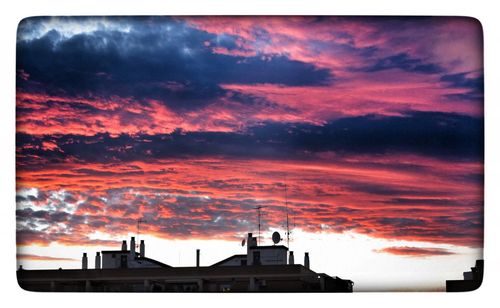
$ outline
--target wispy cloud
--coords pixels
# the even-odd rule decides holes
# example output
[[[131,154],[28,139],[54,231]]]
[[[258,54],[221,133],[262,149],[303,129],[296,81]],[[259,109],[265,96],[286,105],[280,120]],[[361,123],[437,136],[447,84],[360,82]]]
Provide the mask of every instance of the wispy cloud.
[[[444,256],[456,254],[455,253],[446,249],[436,248],[409,247],[406,246],[402,247],[388,247],[375,251],[381,253],[386,253],[400,256],[413,257],[421,257]]]
[[[42,261],[78,261],[77,259],[71,258],[66,258],[47,256],[43,256],[31,254],[17,254],[17,259],[20,260]]]

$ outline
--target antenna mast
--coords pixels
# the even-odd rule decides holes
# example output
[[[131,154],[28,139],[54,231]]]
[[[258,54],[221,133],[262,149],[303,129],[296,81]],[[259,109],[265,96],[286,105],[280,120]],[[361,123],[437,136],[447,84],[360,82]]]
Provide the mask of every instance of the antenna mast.
[[[289,248],[290,233],[289,228],[289,214],[287,200],[287,191],[286,176],[285,179],[285,197],[286,215],[286,225],[287,233],[286,231],[287,237],[287,247]]]
[[[260,244],[260,240],[261,226],[261,209],[265,207],[266,206],[258,206],[254,208],[257,209],[258,213],[258,245]]]
[[[142,220],[142,218],[139,218],[137,221],[137,241],[136,246],[140,245],[137,243],[140,243],[139,239],[140,231],[140,224],[148,221]]]

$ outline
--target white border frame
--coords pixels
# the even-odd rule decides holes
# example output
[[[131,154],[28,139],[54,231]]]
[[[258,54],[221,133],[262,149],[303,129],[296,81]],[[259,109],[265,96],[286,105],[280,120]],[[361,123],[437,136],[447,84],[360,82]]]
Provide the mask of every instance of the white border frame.
[[[494,176],[500,174],[500,159],[499,138],[493,133],[498,131],[500,94],[499,62],[500,50],[498,10],[495,10],[494,0],[481,5],[478,1],[464,0],[447,1],[425,0],[414,2],[391,0],[351,0],[347,3],[337,3],[333,0],[235,0],[184,0],[180,2],[123,0],[119,1],[93,0],[72,1],[38,0],[18,0],[8,5],[2,2],[1,34],[3,39],[0,60],[0,138],[2,146],[1,159],[0,194],[2,203],[0,207],[2,248],[1,259],[1,287],[4,305],[55,307],[102,305],[186,306],[236,306],[248,307],[257,305],[268,306],[273,305],[300,307],[315,305],[336,305],[355,306],[382,305],[390,307],[421,307],[425,305],[432,307],[442,306],[477,307],[479,303],[485,305],[497,292],[496,275],[500,274],[500,250],[496,237],[499,233],[500,224],[495,221],[500,218],[499,191]],[[485,275],[483,284],[477,291],[462,293],[370,293],[342,294],[181,294],[120,294],[40,293],[26,292],[18,286],[14,269],[16,265],[15,228],[15,49],[17,24],[22,18],[41,15],[426,15],[469,16],[477,18],[483,25],[485,48],[485,116],[486,138],[485,175]]]

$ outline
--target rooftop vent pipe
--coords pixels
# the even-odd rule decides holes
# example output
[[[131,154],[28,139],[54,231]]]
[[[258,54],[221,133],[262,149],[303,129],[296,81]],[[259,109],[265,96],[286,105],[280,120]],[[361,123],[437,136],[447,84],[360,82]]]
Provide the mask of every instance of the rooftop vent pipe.
[[[135,246],[135,237],[131,237],[130,248],[130,253],[132,256],[132,258],[135,258],[136,247]]]
[[[82,269],[85,270],[88,268],[88,262],[87,253],[83,253],[82,260]]]
[[[96,252],[95,261],[95,269],[100,269],[101,267],[101,259],[100,252]]]
[[[143,258],[145,257],[145,244],[144,240],[141,240],[140,243],[140,257]]]

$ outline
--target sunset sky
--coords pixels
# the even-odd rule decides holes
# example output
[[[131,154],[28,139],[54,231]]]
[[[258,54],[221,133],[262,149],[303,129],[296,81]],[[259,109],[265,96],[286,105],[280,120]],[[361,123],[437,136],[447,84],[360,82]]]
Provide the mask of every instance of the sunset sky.
[[[79,268],[82,251],[89,253],[91,268],[95,251],[120,248],[121,240],[137,235],[137,219],[142,219],[140,239],[146,239],[146,255],[174,266],[193,266],[196,248],[201,248],[203,266],[244,251],[240,244],[247,232],[257,233],[256,206],[264,206],[262,243],[271,245],[270,233],[277,230],[285,234],[285,183],[292,231],[291,248],[301,264],[305,250],[311,254],[311,269],[355,281],[355,290],[443,290],[445,279],[459,279],[483,254],[483,86],[482,31],[479,22],[465,18],[246,17],[66,18],[24,19],[18,27],[16,121],[18,263],[27,268]]]

